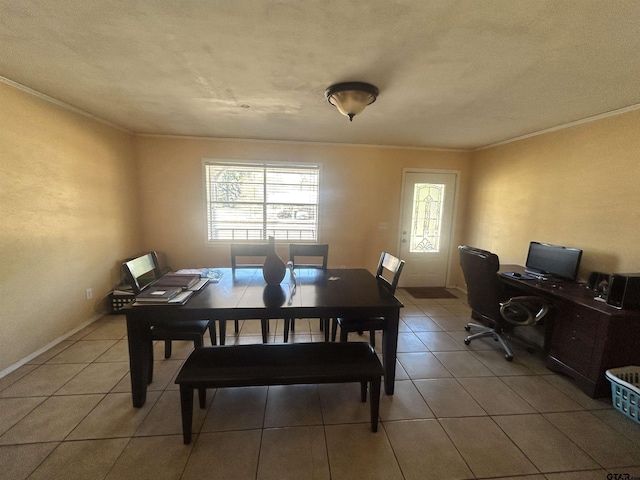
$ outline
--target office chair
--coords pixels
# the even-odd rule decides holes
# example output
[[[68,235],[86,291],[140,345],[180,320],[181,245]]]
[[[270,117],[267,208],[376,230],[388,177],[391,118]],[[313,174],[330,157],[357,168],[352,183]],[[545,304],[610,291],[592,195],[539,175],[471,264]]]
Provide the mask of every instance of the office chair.
[[[209,320],[183,320],[179,321],[164,321],[152,327],[151,332],[152,340],[163,340],[165,344],[164,358],[169,359],[172,353],[172,340],[190,340],[194,342],[194,349],[204,345],[203,337],[208,327],[210,334],[211,344],[216,346],[216,339],[215,328],[211,328]],[[152,282],[162,276],[156,252],[151,252],[132,259],[123,263],[122,268],[127,282],[131,285],[133,293],[137,295]],[[153,357],[149,366],[152,368]]]
[[[543,298],[535,296],[521,296],[510,298],[505,294],[503,285],[498,276],[499,264],[499,256],[487,251],[463,245],[458,247],[460,258],[460,263],[467,286],[468,303],[472,310],[472,318],[477,318],[487,324],[468,323],[464,328],[469,331],[473,328],[480,331],[465,338],[464,342],[467,346],[474,339],[490,336],[499,342],[505,352],[505,358],[512,362],[514,354],[507,340],[515,326],[531,326],[539,322],[549,312],[549,305]],[[527,350],[532,352],[535,348],[523,340],[512,337],[527,346]]]
[[[369,318],[337,318],[332,321],[332,330],[331,335],[332,341],[335,341],[337,333],[337,327],[340,326],[340,342],[346,342],[348,337],[348,332],[357,332],[360,334],[365,331],[369,331],[369,342],[372,347],[375,347],[375,330],[385,330],[386,323],[384,317],[371,317]],[[376,278],[380,285],[387,289],[394,295],[405,263],[405,262],[386,252],[382,252],[377,269]]]
[[[289,259],[294,268],[306,268],[327,270],[328,262],[328,254],[329,244],[289,244]],[[289,329],[295,332],[295,318],[290,319],[285,319],[284,334],[284,342],[288,342]],[[327,319],[319,318],[320,330],[325,332],[325,339],[328,340],[328,324]],[[302,263],[301,258],[307,263]],[[327,324],[327,329],[325,330],[325,324]]]
[[[262,269],[268,252],[269,244],[243,243],[240,244],[231,244],[230,246],[231,266],[233,270],[240,268]],[[234,319],[234,330],[237,335],[239,332],[239,321]],[[265,321],[268,328],[268,321],[263,319],[263,331],[264,333]]]

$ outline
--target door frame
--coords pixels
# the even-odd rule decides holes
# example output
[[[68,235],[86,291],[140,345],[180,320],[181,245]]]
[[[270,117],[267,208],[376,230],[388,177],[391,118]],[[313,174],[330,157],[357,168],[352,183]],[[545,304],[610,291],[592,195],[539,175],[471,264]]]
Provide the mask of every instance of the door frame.
[[[447,255],[446,288],[452,288],[451,279],[452,273],[451,264],[454,248],[457,249],[457,246],[454,246],[454,237],[456,232],[456,228],[458,212],[458,203],[460,187],[460,178],[461,174],[459,170],[420,168],[402,168],[401,198],[400,207],[398,218],[398,234],[396,251],[401,252],[402,234],[402,226],[403,220],[406,173],[413,173],[440,174],[451,174],[455,176],[455,189],[453,201],[452,214],[451,229],[449,233],[450,239],[450,243]]]

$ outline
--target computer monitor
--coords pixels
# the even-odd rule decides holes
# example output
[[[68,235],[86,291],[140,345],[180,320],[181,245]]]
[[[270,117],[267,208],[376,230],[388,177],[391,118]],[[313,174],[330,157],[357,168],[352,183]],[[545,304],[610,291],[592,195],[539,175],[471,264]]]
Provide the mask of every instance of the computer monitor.
[[[576,279],[580,263],[582,253],[581,249],[567,247],[532,241],[530,244],[525,267],[526,272],[543,277],[550,277],[558,279],[572,281]]]

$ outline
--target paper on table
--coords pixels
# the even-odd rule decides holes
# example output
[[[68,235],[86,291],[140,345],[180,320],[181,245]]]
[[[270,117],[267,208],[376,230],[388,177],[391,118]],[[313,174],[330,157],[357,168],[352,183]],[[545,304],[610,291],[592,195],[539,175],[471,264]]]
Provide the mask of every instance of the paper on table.
[[[223,276],[223,272],[221,270],[212,268],[200,268],[196,269],[182,269],[177,271],[176,273],[185,274],[197,274],[204,278],[208,278],[211,283],[218,283]]]

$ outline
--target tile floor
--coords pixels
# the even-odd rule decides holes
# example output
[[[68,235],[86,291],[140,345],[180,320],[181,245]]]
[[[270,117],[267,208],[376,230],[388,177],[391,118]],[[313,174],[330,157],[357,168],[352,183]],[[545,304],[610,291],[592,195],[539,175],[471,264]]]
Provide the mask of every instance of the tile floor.
[[[379,433],[369,432],[368,404],[359,403],[359,385],[353,384],[222,389],[208,392],[209,409],[195,407],[193,443],[187,446],[182,443],[178,389],[172,380],[191,349],[188,343],[176,342],[172,359],[163,360],[163,345],[156,345],[155,375],[144,408],[131,407],[125,321],[123,316],[108,315],[0,380],[0,479],[277,479],[435,479],[475,479],[580,480],[640,477],[640,426],[611,408],[610,399],[594,400],[581,393],[570,381],[547,370],[540,357],[518,350],[513,363],[507,363],[493,340],[476,340],[468,347],[463,344],[469,311],[463,299],[417,300],[398,290],[403,303],[395,396],[382,395]],[[294,341],[321,341],[317,321],[297,320]],[[260,342],[259,321],[246,321],[239,336],[230,335],[226,343]],[[272,320],[271,341],[282,341],[282,324]]]

